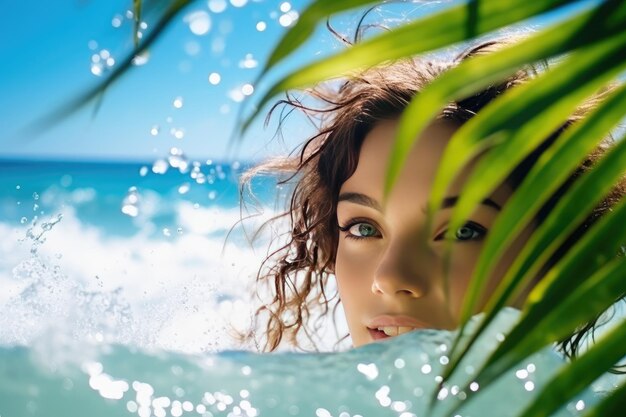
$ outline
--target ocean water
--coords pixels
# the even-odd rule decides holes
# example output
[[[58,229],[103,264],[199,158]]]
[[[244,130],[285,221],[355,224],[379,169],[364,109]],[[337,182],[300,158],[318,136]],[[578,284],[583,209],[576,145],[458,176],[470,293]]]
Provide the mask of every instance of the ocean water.
[[[435,409],[430,403],[454,333],[446,331],[421,330],[380,343],[349,350],[349,341],[332,352],[336,340],[346,327],[340,320],[337,332],[328,325],[317,341],[320,353],[281,352],[273,354],[257,354],[254,341],[242,343],[235,335],[249,328],[254,311],[250,299],[255,274],[276,230],[266,229],[252,245],[249,238],[261,223],[280,211],[276,196],[281,194],[270,177],[255,180],[256,200],[249,198],[245,210],[240,208],[238,178],[248,164],[207,161],[193,164],[174,154],[170,159],[151,164],[11,161],[0,162],[0,417],[43,416],[249,416],[400,416],[441,416],[456,402],[475,396],[458,413],[463,416],[517,416],[548,378],[562,366],[563,360],[549,349],[521,364],[488,390],[477,387],[464,390],[478,366],[519,313],[507,309],[461,369],[465,371],[438,392]],[[579,415],[615,383],[607,379],[579,396],[555,416]]]

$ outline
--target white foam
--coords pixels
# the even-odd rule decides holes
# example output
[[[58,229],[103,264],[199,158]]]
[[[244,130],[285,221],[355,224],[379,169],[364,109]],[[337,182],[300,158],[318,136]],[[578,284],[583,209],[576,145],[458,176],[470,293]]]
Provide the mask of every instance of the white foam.
[[[232,327],[242,331],[249,325],[254,309],[249,300],[257,270],[266,252],[267,238],[259,239],[261,250],[256,250],[246,242],[240,227],[236,227],[228,241],[224,237],[240,219],[239,209],[195,208],[188,201],[175,204],[177,222],[183,230],[182,234],[173,233],[169,239],[152,234],[149,227],[145,227],[129,238],[106,234],[106,230],[80,221],[72,207],[62,208],[63,219],[44,235],[45,243],[38,246],[34,256],[30,252],[33,241],[19,239],[24,237],[28,225],[18,227],[0,223],[0,233],[6,237],[0,244],[0,345],[44,343],[49,348],[51,333],[59,340],[57,346],[67,351],[69,341],[77,338],[96,343],[121,343],[143,348],[159,348],[188,352],[215,351],[227,349],[254,349],[249,345],[243,345],[233,336]],[[246,226],[252,230],[274,213],[268,211],[251,219]],[[333,332],[324,348],[330,349],[336,340]],[[159,207],[158,198],[152,195],[150,207]],[[142,222],[149,225],[150,219],[148,215]]]

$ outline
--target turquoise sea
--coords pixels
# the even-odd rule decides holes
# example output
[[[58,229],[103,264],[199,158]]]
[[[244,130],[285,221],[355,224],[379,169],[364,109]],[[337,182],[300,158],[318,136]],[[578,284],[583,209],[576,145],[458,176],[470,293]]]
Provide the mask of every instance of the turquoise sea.
[[[317,342],[321,352],[305,353],[285,350],[272,354],[258,354],[253,342],[240,343],[234,335],[248,328],[253,310],[251,302],[252,280],[276,230],[266,229],[252,245],[248,240],[263,220],[277,213],[277,190],[271,177],[255,180],[256,200],[248,196],[246,208],[240,208],[238,178],[249,164],[213,161],[189,162],[175,153],[167,160],[150,163],[28,161],[0,160],[0,411],[0,417],[53,416],[270,416],[365,417],[388,416],[441,416],[458,401],[464,406],[454,416],[516,416],[564,361],[549,349],[514,368],[496,385],[487,389],[470,384],[478,366],[519,313],[507,309],[454,380],[438,389],[439,373],[447,358],[452,332],[427,330],[413,332],[385,342],[352,349],[346,344],[333,348],[338,334],[346,330],[340,319],[338,332],[328,326]],[[604,378],[557,413],[558,417],[579,415],[615,384],[613,378]],[[431,409],[433,396],[437,407]]]

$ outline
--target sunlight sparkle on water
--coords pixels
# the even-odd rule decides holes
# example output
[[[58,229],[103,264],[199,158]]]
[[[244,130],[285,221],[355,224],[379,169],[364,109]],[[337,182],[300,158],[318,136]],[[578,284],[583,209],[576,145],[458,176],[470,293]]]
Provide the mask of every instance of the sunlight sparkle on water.
[[[281,2],[280,8],[281,12],[285,13],[290,11],[291,9],[291,4],[288,2],[283,2],[282,4]]]
[[[183,107],[183,98],[179,96],[174,99],[172,104],[174,108],[175,108],[179,109]]]
[[[262,32],[267,28],[267,24],[263,21],[259,21],[256,25],[256,27],[257,31]]]
[[[247,4],[247,0],[230,0],[231,5],[235,7],[242,7],[246,5]]]
[[[226,8],[227,4],[225,0],[209,0],[208,3],[208,7],[211,12],[215,13],[219,13],[223,12]]]

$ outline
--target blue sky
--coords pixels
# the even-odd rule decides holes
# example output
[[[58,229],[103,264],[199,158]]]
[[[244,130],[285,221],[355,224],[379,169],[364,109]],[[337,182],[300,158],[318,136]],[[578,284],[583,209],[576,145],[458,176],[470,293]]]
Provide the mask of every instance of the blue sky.
[[[151,50],[147,64],[138,66],[106,92],[102,105],[94,118],[92,105],[37,136],[23,134],[22,128],[38,117],[68,101],[102,79],[92,73],[92,56],[106,50],[113,59],[120,59],[132,44],[132,20],[124,16],[132,4],[131,0],[64,0],[55,2],[6,2],[3,6],[3,24],[1,28],[0,56],[3,75],[0,79],[0,124],[3,128],[0,140],[0,157],[21,157],[67,159],[114,159],[147,160],[165,154],[171,146],[181,147],[188,155],[219,158],[226,155],[226,144],[234,124],[241,88],[256,77],[271,48],[286,29],[280,23],[281,16],[302,10],[307,0],[257,2],[252,0],[198,1],[181,13],[174,24]],[[272,135],[274,131],[263,131],[258,122],[239,152],[245,157],[264,153],[263,145]],[[219,83],[215,85],[208,81],[211,73],[219,74]],[[155,136],[150,133],[156,125],[160,132]],[[174,105],[178,98],[182,99],[182,108]]]
[[[26,134],[22,129],[35,119],[67,102],[102,79],[92,73],[93,56],[98,54],[101,63],[109,56],[119,60],[132,45],[132,20],[125,16],[133,0],[60,0],[53,2],[4,2],[3,7],[3,24],[0,28],[0,64],[2,69],[0,103],[0,157],[12,157],[46,159],[151,160],[166,155],[170,147],[178,147],[194,158],[222,158],[227,156],[227,143],[233,128],[242,87],[254,80],[271,49],[285,30],[285,17],[302,10],[310,0],[198,0],[178,16],[175,23],[151,50],[147,64],[135,68],[107,91],[98,113],[93,117],[93,104],[37,136]],[[271,128],[263,130],[261,117],[249,132],[237,154],[243,158],[256,158],[275,152],[281,152],[296,145],[304,136],[299,125],[286,132],[286,147],[266,146],[275,131]],[[281,68],[283,72],[308,60],[337,50],[340,46],[322,26],[313,40]],[[386,18],[414,17],[423,11],[423,7],[411,5],[400,11],[390,11]],[[340,27],[353,28],[357,17],[338,17],[334,22]],[[208,80],[211,73],[219,73],[219,82],[215,85]],[[257,93],[264,86],[255,86]],[[159,134],[151,133],[156,126]]]

